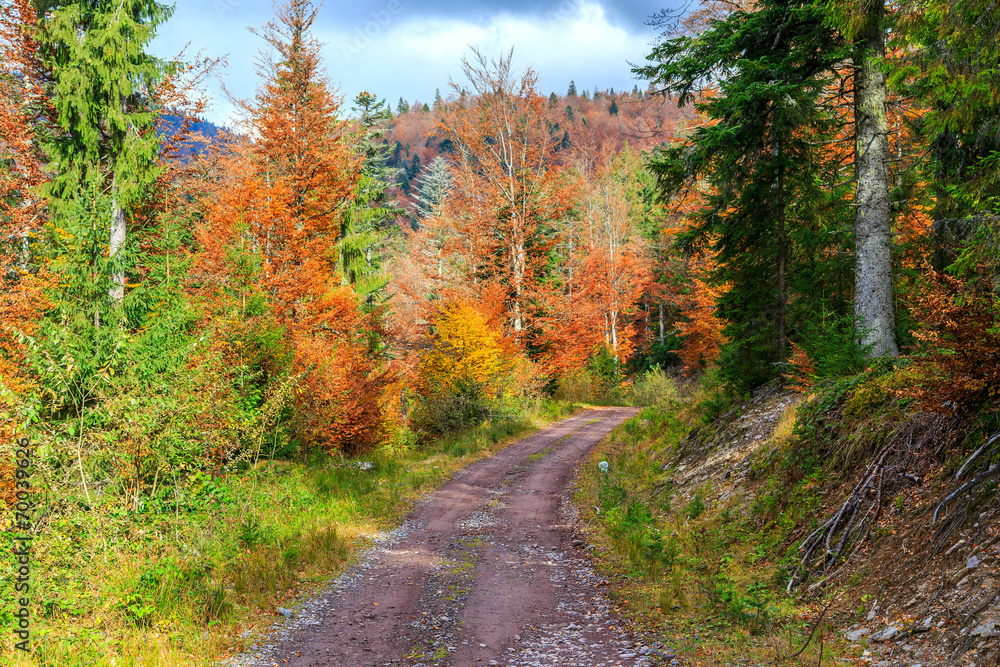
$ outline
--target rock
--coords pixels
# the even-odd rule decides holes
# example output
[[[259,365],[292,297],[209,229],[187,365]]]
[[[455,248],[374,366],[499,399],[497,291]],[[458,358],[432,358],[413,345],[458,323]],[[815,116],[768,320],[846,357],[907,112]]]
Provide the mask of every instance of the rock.
[[[967,569],[971,569],[976,568],[981,564],[981,560],[976,556],[973,556],[968,559],[966,566]]]
[[[968,586],[970,582],[970,575],[967,575],[957,582],[956,586],[959,590]]]
[[[879,632],[871,635],[870,640],[876,642],[889,641],[901,633],[900,629],[895,626],[890,626]]]
[[[846,632],[845,636],[849,641],[854,642],[858,642],[862,638],[870,634],[871,634],[871,630],[867,628],[861,628],[847,633]]]
[[[1000,631],[996,628],[998,621],[996,620],[992,620],[978,626],[971,632],[971,636],[990,637],[995,637],[1000,636]]]
[[[278,607],[277,610],[280,614],[287,618],[291,618],[292,614],[292,611],[288,609],[282,607]]]

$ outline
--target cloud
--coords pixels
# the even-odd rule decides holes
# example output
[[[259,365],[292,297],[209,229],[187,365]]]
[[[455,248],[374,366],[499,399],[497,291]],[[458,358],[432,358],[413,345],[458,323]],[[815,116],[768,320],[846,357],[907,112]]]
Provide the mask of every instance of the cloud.
[[[493,0],[404,0],[407,12],[429,18],[451,18],[476,23],[489,20],[493,17],[501,15],[518,15],[534,20],[545,17],[554,12],[558,12],[568,4],[580,4],[569,0],[507,0],[500,2]],[[624,2],[597,1],[611,24],[626,26],[632,29],[640,29],[648,17],[665,7],[672,7],[685,0],[631,0]],[[379,9],[383,3],[378,0],[364,0],[360,2],[349,3],[348,7],[337,7],[338,22],[351,23],[366,19],[370,12]]]
[[[641,62],[655,37],[654,30],[641,25],[644,18],[661,6],[638,1],[613,4],[596,0],[551,0],[542,3],[441,0],[368,0],[360,3],[324,4],[314,27],[315,34],[325,45],[323,53],[328,74],[349,101],[364,89],[389,99],[394,107],[396,99],[431,101],[437,88],[447,96],[449,77],[461,82],[461,59],[472,45],[490,57],[514,48],[515,66],[535,68],[543,91],[565,93],[569,80],[574,80],[580,90],[599,88],[631,89],[637,82],[631,76],[629,62]],[[271,7],[251,0],[214,0],[215,4],[191,2],[180,4],[155,44],[155,52],[160,56],[173,55],[189,40],[191,53],[201,50],[212,56],[230,54],[225,84],[238,97],[252,97],[256,86],[254,62],[264,42],[247,31],[246,26],[261,26],[271,19]],[[210,117],[214,122],[231,122],[234,109],[219,95],[219,103]]]

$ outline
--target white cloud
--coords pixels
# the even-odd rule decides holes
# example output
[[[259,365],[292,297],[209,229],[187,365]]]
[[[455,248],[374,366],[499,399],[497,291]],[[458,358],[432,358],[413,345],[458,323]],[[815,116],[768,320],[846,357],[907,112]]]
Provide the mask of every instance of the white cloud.
[[[563,93],[572,79],[580,90],[602,88],[631,89],[634,84],[628,62],[640,62],[648,51],[653,34],[635,34],[620,22],[611,19],[600,4],[591,0],[563,0],[561,4],[541,15],[504,13],[450,18],[416,15],[406,0],[386,0],[349,25],[338,25],[330,4],[322,8],[314,32],[324,44],[324,59],[329,76],[348,100],[364,89],[387,98],[394,107],[396,99],[430,101],[438,88],[447,96],[449,76],[462,85],[460,58],[468,54],[468,45],[477,46],[486,56],[496,56],[514,47],[515,67],[531,66],[539,74],[541,90]],[[231,92],[241,97],[252,97],[255,87],[254,61],[263,41],[246,31],[244,25],[261,25],[268,18],[242,4],[220,19],[209,4],[178,5],[178,13],[165,27],[164,36],[157,40],[156,53],[167,56],[191,39],[193,52],[203,48],[211,55],[230,54],[226,80]],[[222,98],[210,118],[216,122],[229,122],[233,110]]]

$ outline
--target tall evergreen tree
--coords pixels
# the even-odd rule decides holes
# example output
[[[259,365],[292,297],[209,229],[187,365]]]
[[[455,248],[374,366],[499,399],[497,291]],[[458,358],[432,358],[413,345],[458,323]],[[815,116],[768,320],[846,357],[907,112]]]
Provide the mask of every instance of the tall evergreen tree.
[[[54,175],[46,190],[53,216],[67,215],[76,208],[76,200],[96,190],[107,190],[112,198],[107,226],[110,266],[114,279],[108,295],[119,304],[124,296],[127,265],[121,252],[126,244],[128,219],[157,175],[158,138],[153,130],[157,112],[149,103],[150,92],[174,65],[145,52],[160,26],[172,13],[174,8],[152,0],[83,0],[75,2],[52,2],[39,7],[46,12],[39,34],[43,61],[51,69],[53,84],[52,99],[59,131],[49,138],[46,148]]]
[[[855,311],[863,343],[874,357],[899,355],[895,334],[892,262],[892,236],[890,201],[887,91],[884,67],[886,51],[886,34],[885,5],[883,0],[866,0],[848,3],[841,0],[830,4],[833,19],[853,41],[855,136],[855,208],[856,212]]]
[[[716,122],[701,125],[686,143],[658,151],[652,164],[664,197],[705,180],[711,185],[695,224],[678,238],[687,250],[707,249],[715,254],[718,267],[713,276],[715,286],[728,286],[718,303],[729,341],[722,360],[724,375],[737,386],[750,389],[773,376],[785,355],[788,335],[789,263],[795,262],[793,275],[806,273],[817,237],[818,210],[827,197],[822,189],[817,143],[830,135],[832,120],[817,103],[845,54],[840,39],[813,3],[802,0],[762,0],[750,10],[736,10],[697,36],[672,37],[657,45],[647,59],[653,63],[634,72],[662,86],[661,93],[678,95],[681,106],[697,99],[696,110]],[[718,92],[701,98],[702,86],[718,80]]]
[[[440,208],[451,189],[453,180],[448,161],[439,155],[421,172],[415,200],[415,207],[418,218],[422,219],[436,215],[440,212]]]
[[[371,304],[382,297],[389,278],[382,268],[383,245],[391,223],[401,211],[386,197],[386,191],[402,170],[387,165],[392,152],[385,140],[385,132],[393,117],[385,101],[366,91],[355,97],[353,110],[358,114],[358,131],[354,141],[356,150],[362,155],[361,173],[355,186],[352,200],[346,210],[339,247],[343,280],[352,284],[356,292]]]

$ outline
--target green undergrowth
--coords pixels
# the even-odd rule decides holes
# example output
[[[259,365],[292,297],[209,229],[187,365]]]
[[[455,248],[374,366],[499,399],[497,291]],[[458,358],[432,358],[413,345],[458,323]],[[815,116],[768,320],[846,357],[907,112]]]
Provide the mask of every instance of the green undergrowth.
[[[907,469],[921,470],[931,479],[952,474],[998,425],[995,410],[964,418],[922,412],[911,397],[924,380],[918,366],[903,362],[879,362],[859,373],[824,383],[802,399],[774,390],[770,403],[724,395],[712,376],[682,392],[673,391],[616,430],[593,451],[578,477],[577,500],[587,524],[600,568],[614,582],[613,597],[634,623],[655,634],[689,660],[712,664],[795,664],[832,665],[855,649],[847,646],[826,617],[811,636],[820,609],[833,597],[841,607],[856,603],[873,584],[863,563],[828,587],[801,598],[787,596],[786,587],[799,562],[801,541],[835,511],[880,451],[907,457]],[[734,485],[729,464],[698,469],[715,451],[731,451],[736,420],[763,405],[780,416],[769,436],[757,442],[748,460],[749,473]],[[882,519],[866,538],[874,545],[930,502],[916,490],[887,483]],[[893,484],[907,481],[895,474]]]
[[[758,449],[751,475],[753,488],[740,488],[722,497],[723,477],[685,479],[684,472],[700,459],[688,459],[695,438],[711,439],[719,424],[705,424],[705,415],[726,411],[738,417],[749,404],[728,401],[724,407],[711,380],[686,392],[675,392],[616,429],[590,456],[579,477],[576,498],[587,521],[600,569],[613,580],[615,601],[637,626],[657,635],[683,657],[707,663],[832,664],[838,652],[827,643],[821,649],[816,638],[800,656],[790,661],[787,657],[803,645],[813,625],[807,621],[814,609],[785,595],[790,555],[795,553],[794,531],[821,515],[823,492],[831,474],[820,458],[830,454],[817,444],[805,448],[803,442],[825,428],[821,417],[842,404],[847,388],[831,399],[825,394],[801,406],[787,408],[772,436]],[[872,445],[858,442],[856,452],[845,456],[859,456]],[[858,377],[854,386],[864,385],[866,378]]]
[[[538,401],[522,417],[458,431],[420,448],[403,445],[351,461],[317,451],[304,460],[260,460],[242,472],[215,476],[199,473],[173,486],[170,494],[141,502],[138,509],[124,509],[115,494],[97,495],[88,508],[82,491],[71,486],[48,489],[35,512],[39,526],[31,556],[31,655],[15,650],[13,586],[0,587],[0,663],[14,665],[205,665],[246,647],[279,617],[277,607],[293,607],[297,598],[343,569],[374,534],[396,526],[418,497],[441,484],[457,470],[552,421],[570,415],[579,406]],[[12,533],[0,533],[0,551],[11,553]],[[3,562],[0,579],[14,575],[10,562]]]

